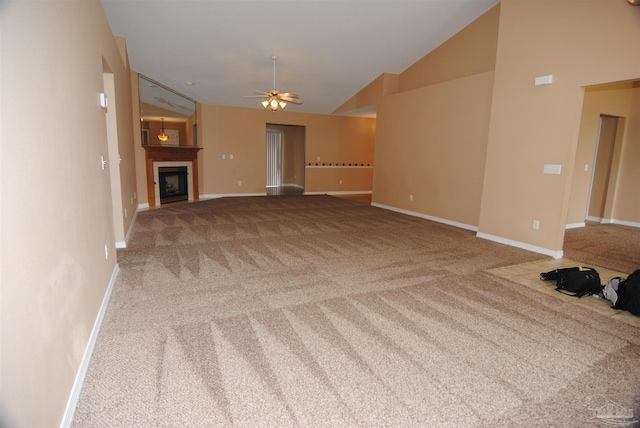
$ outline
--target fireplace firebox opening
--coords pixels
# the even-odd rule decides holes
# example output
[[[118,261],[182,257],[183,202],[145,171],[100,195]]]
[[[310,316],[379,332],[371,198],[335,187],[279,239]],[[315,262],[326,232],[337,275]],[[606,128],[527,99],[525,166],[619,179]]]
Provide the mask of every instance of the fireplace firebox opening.
[[[189,196],[188,189],[188,173],[186,165],[185,167],[159,167],[158,170],[160,194],[160,203],[163,204],[188,200]]]

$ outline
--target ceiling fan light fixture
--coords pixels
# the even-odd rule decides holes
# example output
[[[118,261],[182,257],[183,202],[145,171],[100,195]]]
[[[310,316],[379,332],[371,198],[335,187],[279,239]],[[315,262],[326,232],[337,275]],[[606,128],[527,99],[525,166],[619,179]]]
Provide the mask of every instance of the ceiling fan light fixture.
[[[299,99],[297,94],[287,92],[281,93],[275,89],[276,78],[275,80],[276,62],[277,56],[272,54],[271,58],[273,62],[273,90],[266,92],[256,90],[256,93],[261,95],[245,96],[245,98],[267,98],[260,102],[265,110],[271,110],[273,113],[279,110],[284,110],[289,102],[298,105],[302,104],[302,100]]]

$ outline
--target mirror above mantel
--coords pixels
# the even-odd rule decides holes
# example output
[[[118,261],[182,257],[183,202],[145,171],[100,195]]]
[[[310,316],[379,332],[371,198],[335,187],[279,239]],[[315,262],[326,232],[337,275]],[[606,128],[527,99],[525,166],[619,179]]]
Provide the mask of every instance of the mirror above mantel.
[[[147,77],[140,74],[138,82],[141,127],[142,135],[142,146],[197,147],[197,102]],[[167,137],[159,139],[159,134]]]

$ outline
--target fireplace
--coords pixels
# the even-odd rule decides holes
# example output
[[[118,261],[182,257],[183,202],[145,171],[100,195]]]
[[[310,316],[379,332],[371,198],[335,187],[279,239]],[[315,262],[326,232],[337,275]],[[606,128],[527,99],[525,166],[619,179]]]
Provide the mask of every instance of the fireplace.
[[[160,204],[189,200],[188,183],[188,168],[185,166],[178,166],[174,167],[158,167],[160,198]]]
[[[145,151],[147,184],[147,191],[149,207],[159,206],[166,201],[161,200],[161,193],[168,189],[161,190],[159,168],[184,167],[187,169],[185,180],[186,184],[186,197],[182,196],[180,200],[199,200],[198,179],[198,164],[197,153],[202,148],[194,147],[172,146],[150,146],[143,146]],[[169,182],[176,186],[181,184],[180,181],[176,182]]]

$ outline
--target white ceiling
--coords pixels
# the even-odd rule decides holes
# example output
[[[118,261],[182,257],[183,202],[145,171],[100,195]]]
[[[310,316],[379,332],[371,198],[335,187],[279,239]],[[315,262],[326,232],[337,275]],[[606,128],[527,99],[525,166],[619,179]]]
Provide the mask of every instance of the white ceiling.
[[[273,89],[273,64],[270,56],[276,53],[276,89],[282,92],[296,92],[305,104],[298,106],[289,103],[287,110],[328,115],[384,72],[400,73],[452,36],[500,1],[497,0],[259,0],[101,0],[113,33],[126,38],[131,68],[201,103],[262,109],[259,99],[245,99],[244,95],[253,95],[255,90],[267,91]]]

